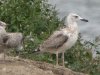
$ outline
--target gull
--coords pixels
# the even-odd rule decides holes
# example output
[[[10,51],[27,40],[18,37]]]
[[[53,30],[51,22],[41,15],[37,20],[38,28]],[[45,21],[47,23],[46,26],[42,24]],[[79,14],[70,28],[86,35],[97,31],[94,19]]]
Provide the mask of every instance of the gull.
[[[22,50],[23,49],[23,45],[24,37],[22,33],[18,32],[6,32],[6,29],[5,31],[7,24],[4,22],[0,21],[0,51],[4,51],[4,59],[5,61],[5,56],[7,51],[5,50],[9,49],[14,48],[17,50]]]
[[[7,33],[5,29],[7,25],[5,22],[1,21],[0,22],[0,52],[4,51],[4,58],[5,56],[4,44],[7,40]]]
[[[47,52],[51,53],[56,54],[56,64],[58,67],[58,54],[61,53],[62,53],[62,65],[65,66],[64,61],[64,55],[65,51],[69,49],[73,46],[74,46],[77,41],[78,37],[78,32],[79,34],[77,22],[79,20],[86,22],[87,22],[89,21],[85,19],[74,13],[69,13],[69,14],[66,19],[67,23],[66,27],[58,30],[54,32],[51,36],[40,45],[35,51],[46,52]]]
[[[19,58],[20,53],[19,50],[20,52],[23,48],[24,37],[22,33],[20,32],[7,32],[7,35],[6,40],[3,46],[4,46],[6,50],[5,51],[5,55],[7,52],[7,50],[11,49],[15,49],[16,51],[17,53],[18,51],[18,56],[15,57],[18,58]],[[5,61],[5,56],[4,59]]]

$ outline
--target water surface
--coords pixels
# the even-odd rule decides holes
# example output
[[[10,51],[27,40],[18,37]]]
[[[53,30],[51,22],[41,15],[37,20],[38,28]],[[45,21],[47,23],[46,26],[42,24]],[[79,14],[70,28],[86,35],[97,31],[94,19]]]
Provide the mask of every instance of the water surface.
[[[56,5],[56,9],[57,9],[59,13],[58,15],[61,19],[62,18],[67,15],[69,14],[67,13],[74,12],[75,12],[80,15],[80,16],[85,18],[89,20],[89,22],[88,23],[80,22],[79,23],[79,27],[80,31],[82,34],[84,38],[88,39],[92,39],[99,35],[100,35],[100,0],[49,0],[49,3],[53,4],[51,5]]]

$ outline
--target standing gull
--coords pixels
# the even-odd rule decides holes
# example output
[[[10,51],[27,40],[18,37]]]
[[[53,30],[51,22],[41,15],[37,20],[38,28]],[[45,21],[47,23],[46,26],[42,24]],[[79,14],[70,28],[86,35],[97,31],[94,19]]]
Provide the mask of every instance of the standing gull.
[[[4,51],[4,59],[5,61],[5,57],[7,50],[7,49],[14,48],[17,50],[19,50],[23,49],[23,42],[24,38],[22,33],[18,32],[10,33],[12,32],[6,32],[5,27],[6,29],[7,24],[1,21],[0,22],[0,52]]]
[[[44,43],[40,45],[38,49],[34,51],[48,52],[55,54],[56,54],[56,65],[58,65],[58,54],[61,53],[62,53],[62,58],[63,66],[65,66],[64,63],[64,55],[65,51],[71,48],[76,42],[78,38],[78,32],[79,34],[78,29],[77,21],[79,20],[83,21],[88,22],[88,20],[82,18],[78,15],[74,13],[70,13],[66,19],[67,20],[67,24],[66,27],[54,32],[45,42],[44,40]]]
[[[4,52],[4,59],[5,57],[5,52],[3,44],[4,46],[4,44],[7,40],[7,33],[5,29],[7,24],[4,22],[0,21],[0,54],[3,50]]]

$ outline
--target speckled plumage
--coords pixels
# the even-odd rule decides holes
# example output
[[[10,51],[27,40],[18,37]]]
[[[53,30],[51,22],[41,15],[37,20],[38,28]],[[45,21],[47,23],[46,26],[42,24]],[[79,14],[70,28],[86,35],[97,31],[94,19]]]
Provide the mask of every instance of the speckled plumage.
[[[67,22],[67,26],[66,27],[54,32],[47,40],[43,42],[44,43],[40,45],[38,49],[39,50],[42,52],[48,52],[56,54],[56,60],[57,58],[56,65],[58,65],[58,53],[62,53],[63,63],[63,67],[64,65],[64,52],[72,47],[76,42],[78,38],[78,29],[77,20],[79,20],[80,18],[80,20],[88,22],[88,20],[82,18],[78,15],[76,14],[70,13],[67,18],[66,20]]]
[[[18,32],[14,33],[7,33],[8,37],[8,39],[6,43],[7,48],[15,48],[22,49],[19,47],[22,47],[23,40],[23,36],[22,33],[16,33]]]
[[[0,52],[4,51],[4,60],[5,58],[5,54],[7,49],[12,48],[16,48],[17,50],[21,50],[23,47],[23,37],[22,33],[16,32],[14,33],[6,32],[5,27],[6,29],[6,23],[5,23],[1,21],[0,22]]]

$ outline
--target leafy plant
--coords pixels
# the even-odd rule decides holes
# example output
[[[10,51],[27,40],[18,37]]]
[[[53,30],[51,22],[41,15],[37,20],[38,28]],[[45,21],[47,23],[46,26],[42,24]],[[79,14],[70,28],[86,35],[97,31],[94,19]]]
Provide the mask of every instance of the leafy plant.
[[[24,58],[32,59],[40,61],[44,61],[52,63],[55,63],[55,59],[53,59],[52,59],[50,54],[49,53],[45,54],[33,54],[33,52],[39,45],[41,43],[56,29],[61,25],[63,25],[63,21],[61,22],[60,22],[58,17],[57,16],[57,12],[54,7],[49,4],[47,0],[1,0],[0,3],[0,19],[8,24],[7,29],[8,32],[22,32],[24,35],[25,36],[29,35],[30,33],[33,35],[30,35],[34,38],[34,42],[25,40],[24,43],[24,50],[22,51],[20,56]],[[96,44],[96,42],[85,41],[83,45],[81,42],[81,36],[80,36],[76,44],[70,49],[66,51],[65,55],[65,59],[67,62],[66,66],[69,68],[73,69],[73,70],[82,72],[91,74],[92,75],[99,75],[100,73],[100,59],[94,60],[92,58],[92,54],[90,50],[92,48],[97,49],[97,48],[99,44]],[[12,50],[11,54],[14,55],[16,55],[16,51],[14,50]],[[55,54],[54,57],[55,58]]]
[[[43,40],[49,36],[58,26],[60,22],[59,21],[58,16],[57,18],[57,13],[55,9],[55,7],[54,7],[49,4],[48,4],[46,0],[4,0],[3,4],[1,1],[0,8],[0,20],[1,20],[7,23],[8,24],[7,29],[7,31],[12,32],[21,32],[25,35],[24,36],[30,35],[28,34],[32,33],[32,38],[33,36],[35,41],[34,43],[29,41],[25,41],[25,45],[24,48],[25,46],[25,51],[29,52],[30,53],[36,48],[38,44],[42,42],[42,40]]]

